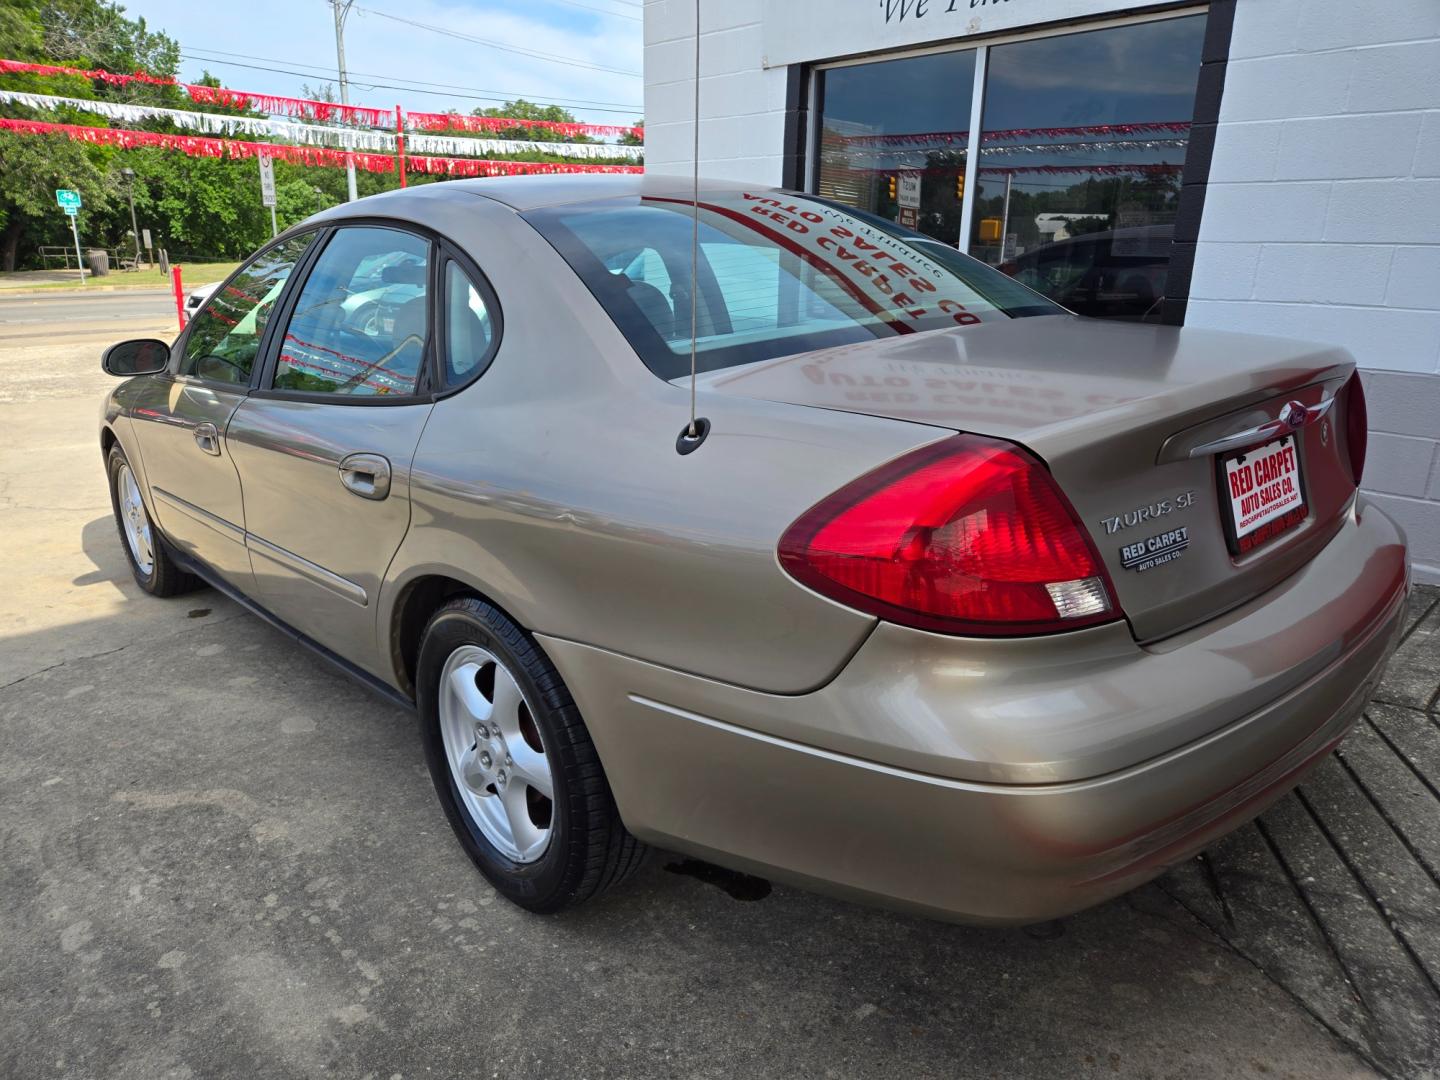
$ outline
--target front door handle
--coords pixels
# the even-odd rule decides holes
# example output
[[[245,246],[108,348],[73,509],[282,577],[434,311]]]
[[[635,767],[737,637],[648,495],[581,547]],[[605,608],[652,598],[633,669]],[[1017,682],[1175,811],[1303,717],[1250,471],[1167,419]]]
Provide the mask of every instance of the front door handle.
[[[383,500],[389,495],[391,484],[391,466],[387,459],[381,455],[366,453],[356,453],[348,456],[339,463],[338,469],[342,484],[352,493],[360,497],[373,500]]]
[[[215,424],[208,422],[203,422],[195,426],[193,434],[195,441],[201,450],[214,456],[220,456],[219,433]]]

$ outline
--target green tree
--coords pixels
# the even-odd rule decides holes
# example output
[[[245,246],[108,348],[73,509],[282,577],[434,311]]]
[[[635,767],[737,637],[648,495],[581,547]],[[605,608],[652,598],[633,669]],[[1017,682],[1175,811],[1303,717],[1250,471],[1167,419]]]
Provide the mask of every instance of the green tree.
[[[45,0],[39,6],[41,37],[45,57],[58,64],[128,73],[140,71],[161,77],[174,78],[179,70],[180,46],[175,40],[162,32],[151,31],[144,18],[127,18],[123,6],[110,0]],[[184,97],[175,86],[158,86],[141,83],[113,84],[96,81],[91,92],[77,96],[176,106]]]
[[[498,118],[509,118],[559,124],[577,123],[576,117],[571,111],[556,105],[542,105],[530,102],[522,98],[506,102],[499,107],[473,109],[471,116]],[[523,140],[541,139],[554,142],[589,143],[599,141],[585,134],[563,135],[553,131],[542,132],[528,125],[516,125],[500,129],[493,133],[494,137]]]
[[[68,218],[57,208],[54,191],[63,187],[80,191],[84,202],[80,223],[83,243],[100,243],[104,238],[91,235],[90,223],[104,220],[112,209],[116,184],[105,168],[107,153],[103,148],[82,145],[60,136],[23,136],[0,131],[0,267],[7,271],[14,270],[22,238],[28,246],[71,243]]]
[[[637,136],[633,134],[627,133],[621,136],[619,140],[620,145],[633,146],[640,146],[644,144],[643,131],[645,120],[642,118],[635,121],[634,126],[641,129],[641,134]]]

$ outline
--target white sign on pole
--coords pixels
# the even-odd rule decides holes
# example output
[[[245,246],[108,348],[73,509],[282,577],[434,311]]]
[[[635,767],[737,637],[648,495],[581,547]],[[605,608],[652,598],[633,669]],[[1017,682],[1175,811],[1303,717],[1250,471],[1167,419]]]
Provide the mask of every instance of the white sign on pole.
[[[901,172],[898,176],[898,207],[916,209],[920,208],[921,196],[921,173],[917,171]]]
[[[153,247],[150,229],[146,228],[142,230],[143,245],[147,250]]]
[[[259,155],[258,159],[259,163],[262,198],[262,205],[273,208],[276,204],[276,199],[273,166],[273,160],[265,155]]]

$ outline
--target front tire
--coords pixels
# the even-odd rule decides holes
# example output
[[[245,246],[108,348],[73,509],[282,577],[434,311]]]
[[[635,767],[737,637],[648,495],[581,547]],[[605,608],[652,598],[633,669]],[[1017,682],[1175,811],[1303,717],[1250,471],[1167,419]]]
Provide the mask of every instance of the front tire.
[[[168,597],[195,590],[203,584],[199,579],[180,568],[170,556],[151,521],[140,491],[139,483],[122,448],[116,442],[106,456],[112,507],[123,549],[135,580],[142,590],[154,596]]]
[[[562,679],[531,637],[493,606],[475,597],[452,599],[435,613],[424,631],[417,667],[417,693],[426,758],[440,802],[463,848],[496,890],[530,912],[551,913],[594,897],[636,871],[646,848],[625,830],[590,736]]]

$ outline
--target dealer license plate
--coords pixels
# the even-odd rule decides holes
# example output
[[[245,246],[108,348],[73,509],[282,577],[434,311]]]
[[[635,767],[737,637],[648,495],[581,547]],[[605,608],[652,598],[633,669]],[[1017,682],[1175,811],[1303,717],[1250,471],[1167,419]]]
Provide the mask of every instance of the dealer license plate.
[[[1242,555],[1299,525],[1308,514],[1302,487],[1298,444],[1294,435],[1289,435],[1256,448],[1223,459],[1223,481],[1228,500],[1227,538],[1232,553]]]

